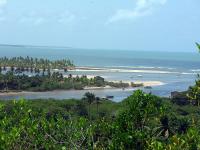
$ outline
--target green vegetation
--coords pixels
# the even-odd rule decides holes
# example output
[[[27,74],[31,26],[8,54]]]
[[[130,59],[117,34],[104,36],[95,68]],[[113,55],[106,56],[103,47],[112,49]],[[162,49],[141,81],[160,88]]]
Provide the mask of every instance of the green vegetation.
[[[197,46],[200,52],[200,44],[196,43]]]
[[[131,96],[119,103],[101,99],[90,93],[85,93],[84,97],[80,100],[64,100],[60,101],[56,100],[38,100],[0,101],[0,149],[37,149],[41,150],[52,149],[59,149],[63,150],[70,149],[88,149],[101,150],[108,149],[113,150],[117,149],[121,150],[125,149],[136,150],[181,150],[196,150],[200,149],[200,111],[199,107],[200,103],[200,79],[198,79],[195,85],[189,88],[189,90],[181,93],[177,92],[172,92],[172,98],[163,98],[145,93],[140,90],[135,91]],[[94,84],[101,86],[105,84],[104,78],[97,77],[89,81],[86,77],[78,78],[74,78],[70,77],[64,80],[81,81],[81,83]],[[32,78],[46,78],[50,79],[55,76],[56,83],[64,82],[60,73],[48,76],[37,76]],[[1,74],[1,80],[8,85],[10,80]],[[25,77],[25,79],[19,80],[20,84],[23,80],[31,78]],[[8,75],[12,73],[10,72],[5,76],[14,77]]]
[[[116,83],[104,81],[104,78],[98,76],[94,78],[90,79],[87,78],[87,76],[76,77],[72,77],[72,75],[68,75],[70,76],[64,78],[62,73],[56,72],[50,73],[52,72],[48,72],[47,75],[44,73],[41,75],[38,74],[31,76],[23,74],[17,74],[11,71],[8,71],[8,72],[4,74],[0,73],[0,91],[2,92],[17,91],[47,91],[63,89],[66,90],[74,89],[76,90],[80,90],[85,89],[83,88],[87,86],[90,87],[98,86],[96,87],[103,87],[108,85],[112,87],[119,88],[124,88],[129,87],[129,84],[120,82],[121,83]],[[138,86],[142,86],[141,85],[137,84],[134,84],[134,87]]]
[[[198,79],[196,80],[196,84],[193,86],[189,87],[189,89],[187,95],[190,99],[192,103],[198,106],[200,106],[200,76],[198,73]],[[197,46],[200,51],[200,46],[197,42],[196,44]]]
[[[52,69],[64,69],[65,73],[69,69],[73,69],[75,66],[71,61],[66,59],[60,60],[51,61],[47,59],[39,59],[26,56],[26,58],[22,57],[7,58],[7,57],[0,58],[0,91],[3,92],[10,92],[10,91],[14,92],[21,91],[46,91],[57,90],[61,89],[68,90],[73,89],[78,90],[82,90],[86,86],[90,87],[94,86],[101,87],[109,86],[117,88],[126,88],[131,87],[128,83],[121,82],[117,83],[105,81],[102,77],[98,76],[88,80],[87,76],[78,77],[73,77],[70,73],[67,78],[64,78],[62,73],[53,71]],[[138,87],[143,85],[141,84],[136,84],[132,83],[131,86],[133,87]]]
[[[171,150],[178,149],[200,149],[200,129],[199,124],[200,116],[200,112],[197,106],[189,104],[184,106],[173,104],[169,99],[165,99],[149,94],[144,93],[139,90],[120,103],[100,99],[91,93],[86,93],[82,100],[64,100],[60,101],[56,100],[35,100],[27,101],[23,100],[15,101],[0,101],[0,149],[139,149],[137,150],[146,149],[161,149]]]
[[[39,73],[40,71],[41,68],[44,72],[45,71],[52,69],[64,69],[66,72],[69,67],[69,69],[74,67],[74,66],[73,62],[67,59],[60,60],[56,60],[52,61],[47,59],[39,58],[41,59],[35,58],[33,58],[28,56],[26,57],[16,57],[10,58],[4,57],[0,58],[0,71],[5,70],[9,67],[11,71],[15,71],[19,73],[22,72],[29,72],[34,73],[32,72]]]

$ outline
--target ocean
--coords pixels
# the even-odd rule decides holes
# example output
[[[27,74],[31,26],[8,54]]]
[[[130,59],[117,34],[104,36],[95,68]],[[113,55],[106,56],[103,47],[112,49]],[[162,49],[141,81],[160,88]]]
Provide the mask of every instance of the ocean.
[[[88,70],[72,71],[68,73],[75,74],[84,75],[97,75],[102,76],[107,80],[138,81],[159,81],[164,83],[164,85],[154,87],[150,90],[146,90],[146,92],[151,92],[156,95],[160,96],[169,97],[172,91],[183,91],[187,90],[189,86],[194,85],[198,73],[200,73],[200,55],[195,49],[190,52],[171,52],[139,51],[118,50],[84,49],[67,48],[57,47],[43,47],[21,46],[0,46],[0,51],[1,57],[8,56],[6,57],[24,56],[28,56],[42,58],[46,58],[54,60],[57,59],[68,58],[72,60],[76,66],[89,67],[94,68],[94,69]],[[24,97],[29,99],[42,98],[53,98],[58,99],[77,98],[81,98],[86,91],[53,91],[55,92],[37,93],[18,95],[0,96],[0,99],[17,99],[20,97]],[[91,92],[95,93],[98,96],[103,97],[107,95],[111,95],[115,96],[113,100],[116,101],[120,101],[130,95],[135,89],[122,90],[120,89],[106,89],[102,90],[92,90]],[[101,69],[101,71],[95,69],[95,68]]]

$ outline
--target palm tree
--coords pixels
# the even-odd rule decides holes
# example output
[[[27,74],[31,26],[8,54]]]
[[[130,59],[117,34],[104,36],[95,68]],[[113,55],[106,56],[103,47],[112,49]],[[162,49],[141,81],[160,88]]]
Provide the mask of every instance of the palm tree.
[[[72,78],[72,74],[69,74],[68,77],[69,78],[71,79]]]
[[[175,133],[171,127],[170,128],[169,120],[167,116],[163,116],[160,120],[161,126],[159,127],[154,128],[153,131],[153,135],[156,135],[156,137],[161,139],[164,140],[168,139],[170,136],[175,134]]]
[[[200,52],[200,44],[196,43],[197,46]]]
[[[9,90],[8,83],[13,81],[13,72],[7,72],[4,77],[4,82],[5,90],[8,91]]]
[[[33,73],[33,67],[31,65],[30,72]]]
[[[26,68],[30,68],[32,66],[33,68],[33,66],[37,68],[42,69],[43,67],[48,68],[50,65],[51,67],[51,69],[60,69],[65,67],[67,67],[65,68],[74,66],[72,62],[70,60],[66,59],[61,60],[51,61],[47,59],[39,59],[35,58],[35,59],[31,57],[27,56],[28,57],[18,57],[8,58],[6,57],[0,58],[0,62],[2,66],[9,66],[7,67],[13,66],[19,68],[25,67]]]
[[[51,75],[51,71],[50,68],[48,68],[47,73],[47,74],[50,79]]]
[[[6,71],[6,66],[3,66],[3,70]]]
[[[11,66],[11,72],[14,72],[15,69],[14,66]]]
[[[87,101],[88,105],[88,112],[89,118],[91,121],[91,114],[90,110],[91,112],[90,108],[91,104],[95,101],[95,95],[92,93],[88,92],[84,94],[84,98],[83,99]]]
[[[66,67],[65,66],[64,71],[66,73],[68,71]]]
[[[37,68],[35,66],[34,71],[36,74],[37,72]]]

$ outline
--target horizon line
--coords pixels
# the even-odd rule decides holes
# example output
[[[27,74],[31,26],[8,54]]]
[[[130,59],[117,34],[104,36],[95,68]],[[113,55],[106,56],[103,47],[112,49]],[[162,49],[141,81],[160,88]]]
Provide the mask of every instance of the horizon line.
[[[116,49],[112,48],[114,49],[100,48],[83,48],[73,47],[67,46],[63,46],[47,45],[49,46],[45,45],[37,45],[29,44],[31,45],[27,44],[0,44],[0,47],[4,46],[7,47],[26,47],[41,48],[49,48],[56,49],[54,48],[63,49],[71,49],[75,50],[73,49],[80,50],[101,50],[106,51],[104,50],[114,51],[112,50],[121,51],[129,51],[144,52],[162,52],[177,53],[177,52],[180,53],[195,53],[198,51],[191,51],[181,50],[183,51],[179,50],[181,51],[173,50],[164,51],[160,50],[146,50],[142,49],[138,50],[128,49]]]

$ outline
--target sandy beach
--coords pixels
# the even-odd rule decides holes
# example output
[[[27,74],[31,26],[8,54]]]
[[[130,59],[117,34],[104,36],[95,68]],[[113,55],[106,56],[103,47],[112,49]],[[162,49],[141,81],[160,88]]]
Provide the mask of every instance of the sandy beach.
[[[96,72],[100,71],[113,72],[122,72],[126,71],[137,72],[146,72],[150,71],[150,72],[153,70],[132,70],[116,69],[105,68],[89,67],[76,67],[73,71],[77,72],[82,71],[86,72],[88,71],[92,71]],[[130,86],[131,88],[131,83],[139,84],[143,84],[144,87],[151,86],[149,87],[161,86],[166,84],[160,81],[150,81],[134,80],[125,80],[127,81],[122,80],[123,83],[128,83]],[[93,90],[93,89],[97,90],[100,89],[98,90],[107,89],[111,89],[114,87],[106,86],[104,87],[86,87],[83,89],[88,90]],[[113,82],[118,83],[122,81],[120,80],[113,80],[107,79],[107,77],[106,76],[102,76],[105,80],[109,82]],[[94,75],[90,75],[92,74],[87,75],[86,73],[87,78],[90,79],[94,78],[96,76]],[[74,78],[78,76],[80,77],[83,75],[72,75],[73,79]],[[68,75],[64,75],[64,77],[68,77]],[[159,72],[162,73],[169,73],[167,72]]]
[[[136,81],[133,83],[138,84],[143,84],[144,88],[146,86],[151,86],[151,87],[164,85],[165,83],[158,81]],[[20,94],[21,95],[29,94],[46,93],[44,92],[33,92],[23,91],[21,92],[8,92],[0,93],[0,96],[16,96]],[[122,89],[120,88],[115,88],[110,86],[100,87],[89,87],[85,86],[83,90],[102,90],[117,89]],[[131,81],[123,81],[123,83],[128,83],[130,86],[130,88],[134,89],[131,87]],[[57,91],[77,91],[75,90],[54,90]],[[111,81],[109,82],[114,82],[118,83],[121,81]],[[94,76],[90,76],[90,78],[94,78]],[[47,91],[50,92],[52,91]]]
[[[109,89],[113,89],[115,88],[110,86],[107,86],[103,87],[85,87],[84,90],[98,90]]]
[[[146,86],[153,86],[151,87],[155,86],[159,86],[164,85],[166,84],[160,81],[139,81],[135,80],[137,81],[122,81],[124,83],[128,83],[131,87],[131,83],[138,84],[143,84],[144,88]],[[112,82],[119,83],[120,81],[114,80],[116,81],[109,81]]]
[[[127,84],[131,85],[131,82],[137,84],[143,84],[143,86],[153,86],[151,87],[155,86],[159,86],[164,85],[166,84],[160,81],[142,81],[134,80],[136,81],[132,80],[134,81],[122,81],[124,83],[129,83]],[[86,87],[83,89],[108,89],[113,87],[107,86],[105,87]],[[88,79],[93,79],[95,76],[96,75],[86,75]],[[105,81],[119,83],[120,81],[121,80],[107,80]],[[78,76],[80,77],[83,75],[72,75],[73,79],[74,78]],[[65,78],[69,77],[67,76],[69,75],[64,75]],[[106,76],[104,76],[102,77],[106,79]]]
[[[161,86],[166,84],[160,81],[135,81],[132,83],[139,84],[143,84],[144,87],[151,86],[149,87]],[[85,87],[84,90],[96,90],[111,89],[115,89],[115,88],[110,86],[107,86],[103,87]],[[122,81],[123,83],[127,83],[131,86],[129,87],[132,88],[131,85],[132,81]],[[121,81],[108,81],[111,82],[120,83]]]
[[[126,88],[129,89],[134,89],[134,87],[131,87],[131,83],[138,84],[142,84],[144,88],[145,87],[149,86],[152,87],[165,85],[166,84],[160,81],[151,81],[133,80],[134,79],[126,80],[122,80],[116,79],[118,80],[113,80],[107,76],[105,75],[99,75],[102,77],[107,81],[110,82],[121,83],[119,82],[128,83],[130,87]],[[70,70],[77,72],[77,74],[72,74],[72,77],[75,78],[78,76],[79,77],[83,76],[79,74],[78,73],[80,71],[100,71],[117,72],[122,72],[126,70],[120,69],[114,69],[104,68],[86,67],[77,67],[73,70]],[[29,91],[14,92],[10,91],[12,92],[5,92],[0,93],[0,96],[14,96],[30,94],[45,93],[45,92],[27,92]],[[95,90],[100,91],[112,89],[120,89],[122,88],[117,88],[109,86],[101,87],[93,87],[87,86],[82,90]],[[87,78],[89,79],[93,79],[93,78],[98,75],[88,74],[86,73]],[[71,91],[69,90],[54,90],[57,91]],[[68,75],[64,75],[63,74],[64,78],[68,78]],[[133,73],[136,70],[132,70]],[[70,90],[73,91],[78,91],[76,90]],[[46,92],[51,92],[52,91],[48,91]],[[139,73],[141,71],[140,69]],[[70,74],[70,71],[69,72]]]
[[[145,86],[153,86],[151,87],[155,86],[159,86],[164,85],[166,84],[160,81],[134,81],[135,84],[143,84]],[[128,83],[131,84],[130,80]]]
[[[148,86],[152,87],[165,85],[165,83],[158,81],[136,81],[133,83],[138,84],[143,84],[144,87],[148,87]],[[115,88],[110,86],[107,86],[103,87],[85,87],[84,90],[96,90],[111,89],[115,89]],[[131,86],[129,87],[132,88],[131,85],[131,81],[123,81],[123,83],[127,83]],[[121,81],[110,81],[113,82],[118,83]]]

